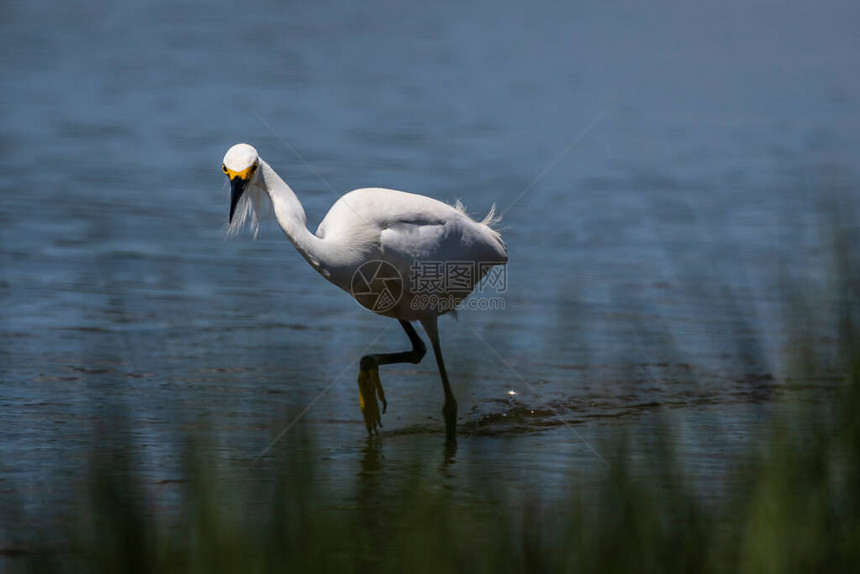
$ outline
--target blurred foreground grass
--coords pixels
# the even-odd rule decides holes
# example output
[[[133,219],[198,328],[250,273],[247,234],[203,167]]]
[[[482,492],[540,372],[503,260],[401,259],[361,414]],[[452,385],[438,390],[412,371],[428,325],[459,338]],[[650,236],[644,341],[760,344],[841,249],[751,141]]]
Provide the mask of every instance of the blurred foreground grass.
[[[96,452],[74,516],[63,525],[41,523],[33,514],[47,510],[19,508],[3,517],[5,530],[35,528],[45,550],[6,558],[8,568],[28,572],[364,572],[744,572],[855,572],[860,562],[860,264],[853,248],[859,244],[851,234],[838,243],[834,279],[829,290],[838,325],[837,350],[817,350],[811,332],[798,331],[799,348],[789,385],[812,390],[803,397],[793,393],[773,413],[766,433],[754,441],[756,447],[735,461],[730,492],[715,504],[694,493],[673,447],[671,421],[664,420],[665,430],[645,439],[632,437],[602,448],[612,454],[597,495],[572,494],[563,504],[542,505],[540,491],[513,500],[492,488],[491,476],[476,478],[486,481],[485,498],[465,501],[420,471],[393,490],[364,492],[354,507],[338,507],[315,479],[319,470],[306,449],[286,453],[264,472],[268,478],[254,482],[226,478],[218,467],[205,459],[206,445],[200,442],[186,448],[184,482],[176,486],[176,496],[165,511],[134,473],[126,449],[115,447]],[[818,382],[835,375],[838,384],[821,391]]]

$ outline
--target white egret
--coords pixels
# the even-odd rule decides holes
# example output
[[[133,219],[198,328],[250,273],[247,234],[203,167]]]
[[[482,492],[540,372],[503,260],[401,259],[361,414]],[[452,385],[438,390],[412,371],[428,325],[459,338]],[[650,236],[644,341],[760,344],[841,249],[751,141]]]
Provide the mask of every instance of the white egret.
[[[498,232],[492,228],[494,210],[481,222],[470,219],[459,202],[454,206],[424,196],[380,188],[357,189],[344,195],[333,205],[314,234],[307,229],[305,212],[293,191],[249,144],[236,144],[227,151],[222,167],[231,184],[230,231],[237,232],[249,220],[256,229],[265,213],[271,208],[281,228],[297,250],[323,277],[349,293],[363,306],[381,315],[398,319],[412,343],[412,349],[405,352],[367,355],[361,358],[358,381],[361,407],[368,432],[372,434],[382,423],[376,396],[382,401],[384,414],[387,406],[378,372],[379,366],[394,363],[420,363],[426,352],[426,347],[410,322],[419,321],[431,341],[443,386],[445,400],[443,409],[448,439],[454,439],[457,405],[451,390],[440,347],[437,323],[438,316],[452,310],[494,266],[507,263],[506,246]],[[457,278],[447,277],[446,272],[459,265]]]

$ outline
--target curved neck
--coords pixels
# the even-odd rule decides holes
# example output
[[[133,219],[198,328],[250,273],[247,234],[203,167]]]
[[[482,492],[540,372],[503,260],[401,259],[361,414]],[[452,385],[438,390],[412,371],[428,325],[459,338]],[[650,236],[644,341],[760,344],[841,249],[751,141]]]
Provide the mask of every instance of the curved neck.
[[[276,218],[281,228],[297,250],[315,267],[319,266],[320,262],[319,258],[322,240],[308,230],[306,226],[306,215],[300,201],[292,190],[268,164],[261,159],[260,164],[265,188],[272,202]]]

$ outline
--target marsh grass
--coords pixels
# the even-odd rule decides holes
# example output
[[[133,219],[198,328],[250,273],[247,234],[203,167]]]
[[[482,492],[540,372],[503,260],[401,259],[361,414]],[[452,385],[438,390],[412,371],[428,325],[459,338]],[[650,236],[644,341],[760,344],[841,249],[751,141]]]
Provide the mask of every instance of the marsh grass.
[[[62,524],[37,522],[36,515],[52,510],[19,507],[5,514],[6,530],[35,525],[43,550],[5,558],[7,567],[22,572],[242,573],[295,572],[535,572],[855,572],[860,559],[860,267],[850,241],[838,244],[832,293],[839,332],[835,350],[821,350],[810,333],[801,328],[790,383],[802,392],[783,394],[762,436],[755,437],[754,446],[734,461],[726,482],[732,486],[716,505],[697,495],[674,448],[672,418],[661,417],[656,431],[644,437],[629,434],[601,447],[610,461],[596,494],[573,487],[562,503],[544,501],[537,490],[515,498],[493,488],[490,474],[474,477],[487,485],[481,498],[464,500],[419,467],[393,489],[374,484],[373,464],[353,506],[339,506],[318,480],[319,466],[305,448],[287,452],[246,479],[207,459],[207,440],[180,438],[186,442],[182,479],[168,505],[134,475],[130,452],[119,443],[99,449],[90,460],[88,477],[81,487],[74,511]],[[375,446],[370,441],[367,455],[372,462]]]

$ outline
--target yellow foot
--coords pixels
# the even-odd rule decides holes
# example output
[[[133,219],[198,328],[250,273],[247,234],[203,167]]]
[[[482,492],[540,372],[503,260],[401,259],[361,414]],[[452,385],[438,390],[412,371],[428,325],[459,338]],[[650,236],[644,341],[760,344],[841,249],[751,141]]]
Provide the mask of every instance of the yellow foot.
[[[379,377],[378,366],[370,369],[361,369],[358,378],[358,384],[360,392],[360,404],[367,429],[369,434],[373,434],[377,427],[382,427],[381,420],[381,416],[377,400],[377,395],[383,406],[383,414],[387,408],[387,404]]]

